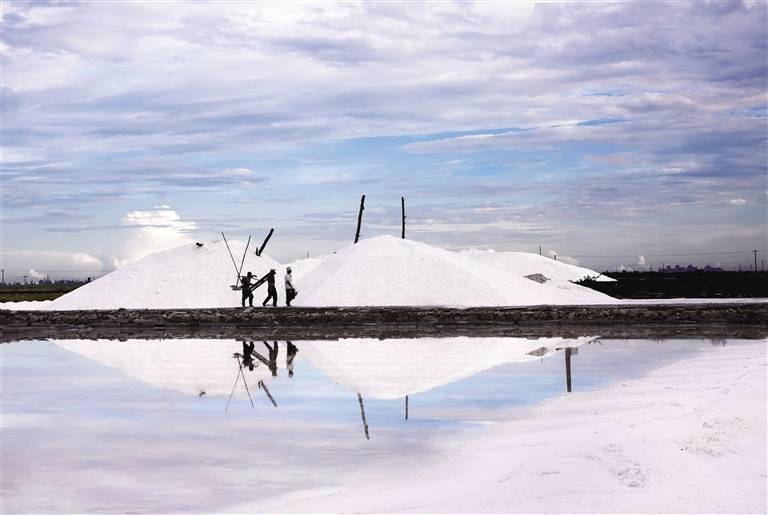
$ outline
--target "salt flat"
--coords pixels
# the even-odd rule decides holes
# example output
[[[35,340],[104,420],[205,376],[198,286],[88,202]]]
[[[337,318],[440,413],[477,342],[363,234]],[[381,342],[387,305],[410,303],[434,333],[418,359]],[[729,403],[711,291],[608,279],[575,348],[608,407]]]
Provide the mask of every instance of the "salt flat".
[[[236,507],[231,511],[310,512],[410,512],[421,513],[484,512],[587,512],[764,513],[766,502],[766,341],[723,346],[698,356],[657,369],[644,378],[621,383],[603,390],[579,393],[550,400],[516,421],[498,424],[491,432],[470,442],[460,452],[435,464],[403,470],[397,478],[385,477],[370,485],[345,485],[320,491],[294,492],[289,496],[253,505]]]

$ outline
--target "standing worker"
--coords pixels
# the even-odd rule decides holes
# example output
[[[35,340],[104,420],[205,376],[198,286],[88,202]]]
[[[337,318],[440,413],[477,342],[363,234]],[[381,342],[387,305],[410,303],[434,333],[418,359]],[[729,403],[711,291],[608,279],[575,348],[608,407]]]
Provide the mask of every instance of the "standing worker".
[[[297,296],[297,291],[294,286],[292,280],[292,271],[289,266],[286,271],[285,279],[286,301],[286,305],[291,307],[291,301]]]
[[[275,277],[276,273],[274,269],[271,269],[267,276],[268,296],[264,301],[262,305],[264,306],[272,299],[273,303],[273,307],[277,306],[278,297],[275,285]]]
[[[252,272],[248,271],[246,276],[241,276],[242,300],[242,307],[246,307],[245,306],[246,299],[248,299],[250,308],[253,306],[253,295],[251,287],[251,282],[253,278]]]

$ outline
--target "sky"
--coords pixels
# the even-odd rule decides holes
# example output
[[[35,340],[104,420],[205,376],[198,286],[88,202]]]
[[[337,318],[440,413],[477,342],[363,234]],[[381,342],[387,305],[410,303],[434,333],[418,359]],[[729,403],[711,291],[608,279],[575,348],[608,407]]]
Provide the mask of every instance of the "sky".
[[[266,252],[282,262],[329,253],[353,242],[361,194],[366,195],[361,237],[401,233],[401,197],[406,197],[406,237],[451,249],[474,248],[538,252],[595,269],[659,267],[660,263],[745,265],[766,260],[768,192],[767,138],[768,30],[766,2],[433,2],[254,3],[240,2],[2,2],[1,252],[6,277],[98,275],[159,250],[187,243],[228,237],[261,240],[272,226],[276,230]]]

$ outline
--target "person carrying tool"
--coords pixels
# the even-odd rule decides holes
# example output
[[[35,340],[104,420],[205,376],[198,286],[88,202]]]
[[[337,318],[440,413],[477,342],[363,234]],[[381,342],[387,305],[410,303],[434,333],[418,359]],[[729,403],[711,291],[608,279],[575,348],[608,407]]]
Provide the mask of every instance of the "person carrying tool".
[[[249,306],[252,307],[253,305],[253,294],[251,286],[251,282],[253,278],[252,272],[248,271],[246,276],[241,276],[242,300],[242,307],[245,307],[246,298],[249,302]]]
[[[277,307],[278,298],[276,289],[275,284],[275,275],[276,273],[274,269],[271,269],[267,276],[268,295],[266,299],[264,300],[262,305],[265,306],[271,299],[273,302],[273,307]]]
[[[286,271],[285,279],[286,301],[286,306],[291,306],[291,301],[297,296],[297,291],[294,286],[292,281],[293,281],[291,273],[293,272],[289,266]]]

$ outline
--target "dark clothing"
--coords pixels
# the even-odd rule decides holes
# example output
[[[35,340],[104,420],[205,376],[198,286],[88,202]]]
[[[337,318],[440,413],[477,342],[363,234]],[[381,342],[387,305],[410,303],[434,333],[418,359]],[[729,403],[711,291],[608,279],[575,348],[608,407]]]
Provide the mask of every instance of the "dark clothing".
[[[293,370],[294,367],[293,364],[296,354],[298,350],[296,346],[291,343],[293,342],[288,341],[287,344],[286,367],[288,371],[289,377],[292,377],[294,373]]]
[[[290,306],[291,301],[296,297],[296,290],[292,288],[286,288],[286,306]]]
[[[262,343],[266,346],[268,350],[269,362],[269,367],[273,376],[277,376],[277,360],[279,347],[278,346],[278,342],[274,342],[274,348],[265,342]]]
[[[251,281],[253,280],[253,276],[244,276],[241,278],[242,298],[242,306],[245,307],[246,298],[249,302],[249,306],[253,306],[253,294],[251,288]]]
[[[243,341],[242,343],[243,347],[243,366],[248,366],[249,370],[253,370],[254,366],[252,352],[253,354],[255,344],[253,342],[247,343]]]
[[[264,307],[271,299],[273,302],[273,306],[276,307],[278,300],[277,292],[275,286],[275,273],[273,272],[267,276],[268,295],[263,302]]]

